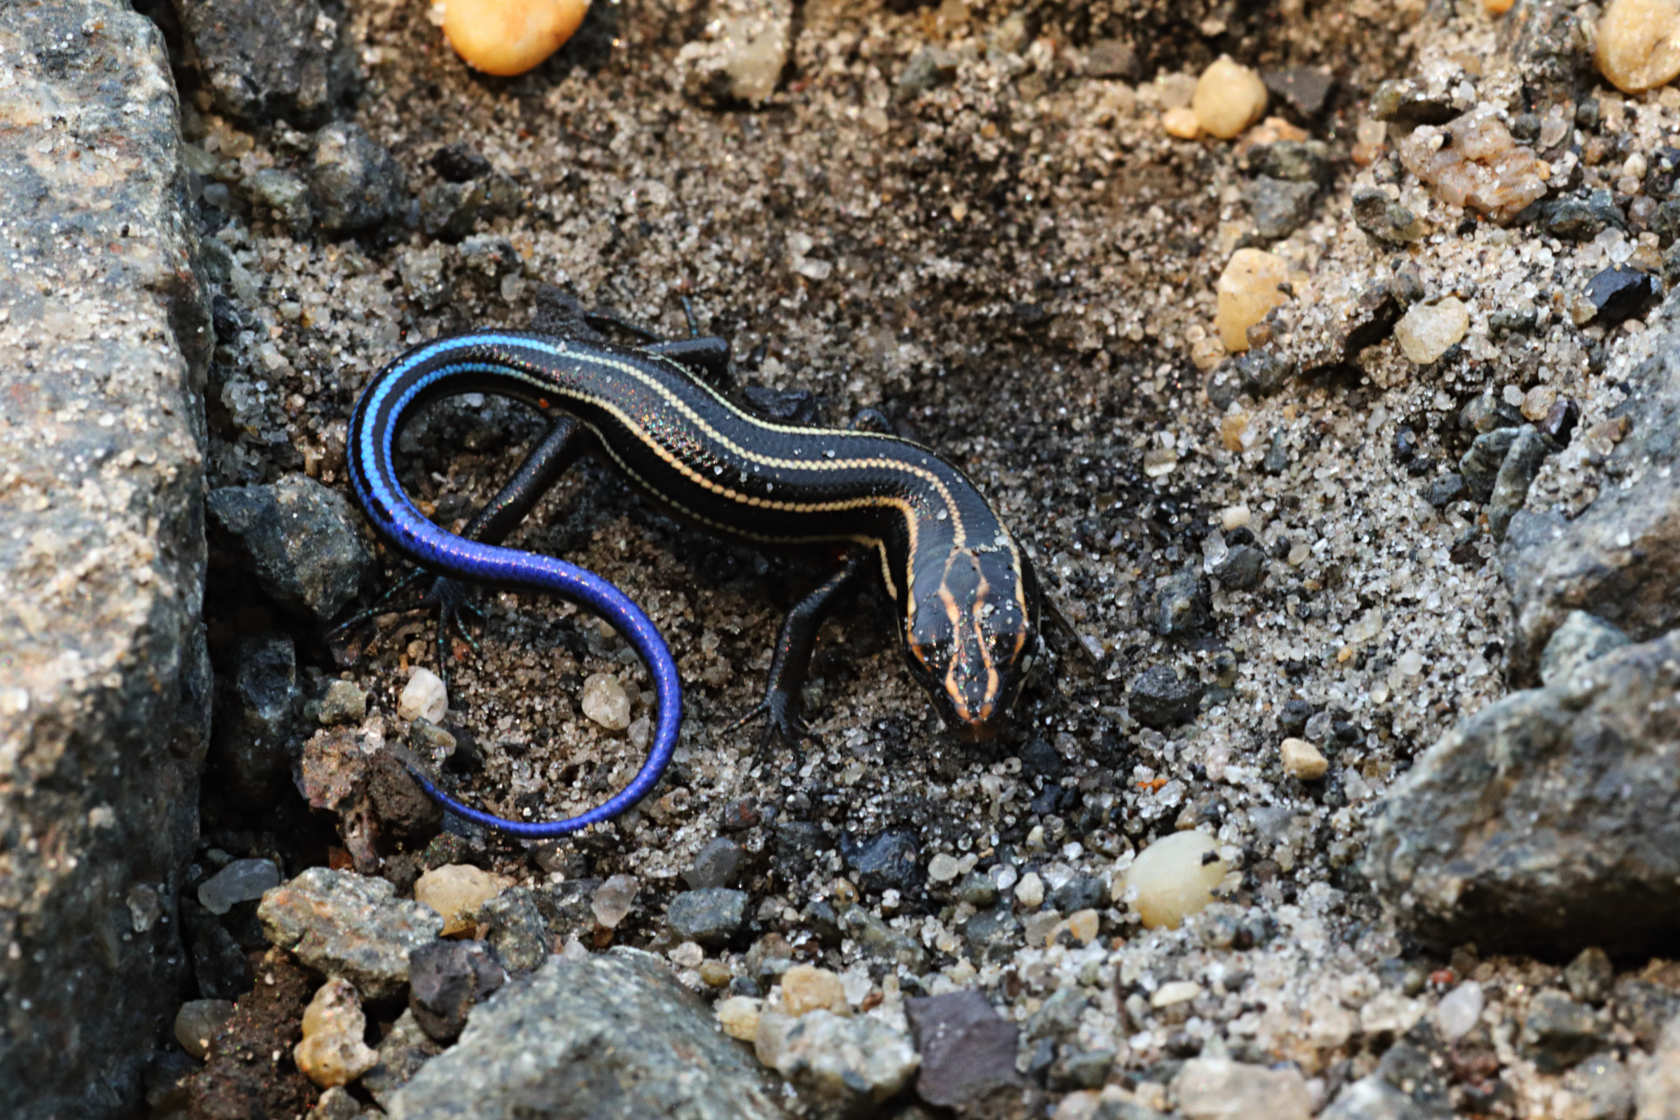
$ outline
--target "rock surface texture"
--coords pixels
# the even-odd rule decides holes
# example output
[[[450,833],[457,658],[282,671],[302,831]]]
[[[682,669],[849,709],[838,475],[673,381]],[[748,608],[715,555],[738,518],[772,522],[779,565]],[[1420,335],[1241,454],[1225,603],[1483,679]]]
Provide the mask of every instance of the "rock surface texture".
[[[139,1100],[141,1061],[169,1037],[184,965],[175,902],[197,833],[198,781],[208,729],[208,663],[199,614],[204,572],[202,387],[212,332],[193,266],[195,240],[179,203],[184,184],[175,95],[161,34],[153,23],[111,0],[25,2],[0,5],[0,760],[0,1114],[22,1118],[126,1114]]]

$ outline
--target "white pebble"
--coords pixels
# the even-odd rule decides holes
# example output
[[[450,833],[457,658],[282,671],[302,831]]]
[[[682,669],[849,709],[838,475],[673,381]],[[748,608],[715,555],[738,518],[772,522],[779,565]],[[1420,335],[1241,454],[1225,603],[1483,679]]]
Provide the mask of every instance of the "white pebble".
[[[954,857],[945,853],[938,853],[931,858],[928,865],[928,879],[935,883],[944,883],[955,879],[960,872],[960,862]]]
[[[399,718],[405,721],[423,718],[432,723],[439,723],[448,711],[448,695],[443,681],[438,675],[422,667],[416,667],[399,696],[397,712]]]
[[[630,725],[631,701],[625,689],[614,675],[607,673],[593,673],[583,681],[580,705],[585,716],[611,731],[625,731]]]
[[[1214,838],[1200,831],[1182,831],[1158,840],[1140,852],[1117,886],[1122,894],[1129,890],[1136,891],[1132,903],[1146,928],[1176,928],[1185,918],[1198,912],[1213,900],[1213,891],[1230,868],[1218,855],[1218,843]]]
[[[1017,902],[1026,909],[1036,909],[1043,904],[1045,893],[1045,887],[1042,878],[1035,872],[1029,872],[1021,878],[1014,891]]]
[[[1193,981],[1181,981],[1166,982],[1151,996],[1150,1003],[1153,1008],[1159,1009],[1194,999],[1202,993],[1201,985]]]
[[[1464,981],[1443,997],[1434,1011],[1434,1019],[1445,1041],[1453,1042],[1469,1032],[1476,1025],[1484,1006],[1484,997],[1480,984],[1474,981]]]
[[[591,909],[596,920],[600,925],[609,929],[617,927],[630,912],[639,888],[639,881],[630,875],[618,874],[610,877],[597,888],[591,899]]]

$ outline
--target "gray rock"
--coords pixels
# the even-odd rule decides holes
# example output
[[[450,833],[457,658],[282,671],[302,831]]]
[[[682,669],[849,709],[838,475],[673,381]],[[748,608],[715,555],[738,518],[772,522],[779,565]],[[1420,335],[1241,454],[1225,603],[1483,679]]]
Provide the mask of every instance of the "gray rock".
[[[1680,1120],[1680,1016],[1670,1022],[1659,1038],[1653,1055],[1638,1083],[1636,1093],[1636,1120]]]
[[[318,134],[310,172],[310,186],[321,229],[330,235],[358,232],[378,225],[397,215],[406,204],[406,180],[401,167],[387,149],[372,139],[358,124],[339,122],[322,129]]]
[[[925,879],[925,870],[916,833],[910,830],[892,829],[867,836],[858,841],[842,838],[841,851],[850,870],[854,873],[861,888],[869,893],[878,893],[890,889],[909,892],[919,889]]]
[[[954,81],[960,59],[955,53],[940,47],[922,47],[910,57],[895,83],[894,96],[896,100],[907,101],[929,90]]]
[[[328,682],[317,712],[318,722],[323,726],[358,723],[365,717],[368,697],[366,691],[352,681],[335,679]]]
[[[1434,508],[1442,508],[1466,495],[1467,489],[1463,476],[1455,472],[1451,472],[1433,480],[1425,490],[1425,500]]]
[[[742,1049],[719,1031],[709,1009],[677,983],[663,963],[646,953],[622,948],[577,961],[553,957],[527,978],[509,984],[474,1010],[456,1046],[429,1061],[385,1103],[390,1120],[465,1120],[478,1117],[680,1116],[694,1120],[767,1120],[782,1117],[764,1073]]]
[[[1021,924],[1014,916],[1011,909],[1006,905],[992,910],[982,911],[969,918],[962,928],[962,935],[976,961],[1000,961],[1008,958],[1021,943]]]
[[[208,1055],[212,1039],[233,1014],[235,1007],[234,1001],[221,999],[196,999],[182,1004],[174,1020],[174,1036],[184,1051],[193,1058],[201,1061]]]
[[[1128,693],[1129,708],[1133,718],[1145,726],[1164,731],[1193,719],[1197,713],[1204,689],[1200,681],[1192,677],[1182,677],[1169,666],[1159,665],[1149,668],[1133,680]]]
[[[1500,470],[1510,449],[1516,440],[1520,429],[1514,426],[1495,428],[1477,436],[1460,460],[1459,469],[1471,497],[1478,502],[1487,502],[1491,496]]]
[[[252,0],[179,0],[176,6],[189,47],[189,58],[203,75],[216,109],[246,126],[266,125],[278,117],[302,128],[316,127],[330,118],[334,106],[351,90],[355,72],[354,59],[338,30],[338,24],[316,0],[308,0],[277,6]]]
[[[916,1071],[920,1060],[909,1039],[888,1024],[870,1016],[842,1016],[827,1010],[816,1010],[797,1017],[774,1011],[763,1012],[754,1044],[759,1061],[778,1072],[799,1090],[806,1111],[817,1119],[877,1116],[878,1106],[904,1088]]]
[[[1564,969],[1564,982],[1573,997],[1588,1004],[1601,1005],[1608,999],[1614,979],[1614,969],[1607,954],[1599,947],[1590,947],[1581,951]]]
[[[1261,549],[1253,545],[1241,544],[1230,548],[1213,569],[1212,575],[1222,586],[1240,590],[1252,589],[1259,584],[1264,575],[1265,555]]]
[[[1433,1110],[1419,1104],[1403,1091],[1376,1074],[1372,1074],[1348,1085],[1320,1115],[1320,1120],[1446,1120],[1452,1113]]]
[[[266,894],[258,908],[258,916],[271,943],[294,954],[305,965],[326,975],[341,976],[353,983],[365,1000],[399,996],[408,982],[410,952],[440,936],[443,918],[424,903],[395,899],[393,885],[385,880],[315,866]]]
[[[744,854],[740,845],[726,837],[716,837],[701,849],[691,866],[683,874],[684,881],[692,888],[729,887],[735,886]]]
[[[1585,610],[1626,631],[1634,640],[1645,640],[1680,625],[1680,490],[1675,473],[1680,467],[1680,329],[1653,343],[1653,356],[1630,372],[1611,363],[1606,376],[1626,377],[1630,396],[1617,412],[1629,420],[1628,432],[1608,457],[1598,498],[1572,522],[1550,512],[1520,512],[1513,517],[1499,557],[1516,608],[1507,669],[1515,683],[1532,683],[1538,658],[1551,634],[1571,610]],[[1680,299],[1669,297],[1666,315],[1671,322],[1680,312]]]
[[[1002,1087],[1018,1085],[1022,1080],[1015,1067],[1018,1031],[1014,1023],[999,1016],[987,999],[979,991],[965,990],[938,996],[906,999],[905,1009],[921,1061],[915,1091],[925,1102],[942,1107],[959,1108]]]
[[[1361,230],[1374,239],[1391,245],[1403,245],[1417,240],[1425,234],[1426,228],[1414,212],[1380,188],[1365,187],[1355,189],[1351,202],[1354,220]]]
[[[1628,226],[1625,217],[1614,202],[1612,192],[1607,189],[1600,189],[1545,202],[1540,206],[1540,226],[1547,234],[1568,240],[1587,242],[1607,228],[1613,227],[1625,230]]]
[[[388,1108],[394,1094],[411,1080],[424,1065],[444,1049],[443,1045],[433,1039],[422,1027],[412,1010],[408,1009],[401,1014],[378,1046],[379,1063],[360,1078],[360,1083],[381,1107]]]
[[[296,654],[291,638],[281,634],[256,634],[242,637],[236,645],[232,670],[218,688],[217,713],[210,760],[223,785],[242,802],[253,807],[270,805],[290,772],[294,729],[303,698],[298,688]]]
[[[1169,637],[1193,637],[1203,633],[1209,628],[1212,617],[1210,594],[1206,579],[1194,568],[1185,568],[1162,579],[1156,586],[1149,621],[1156,633]]]
[[[278,168],[260,168],[244,179],[242,184],[251,201],[270,212],[296,236],[302,236],[306,234],[313,216],[307,184],[295,174]]]
[[[1610,1045],[1604,1026],[1588,1007],[1556,989],[1544,989],[1534,994],[1524,1020],[1521,1041],[1524,1052],[1535,1061],[1537,1068],[1545,1072],[1555,1072],[1570,1067],[1588,1055]]]
[[[708,947],[722,947],[745,928],[749,898],[744,891],[717,887],[682,892],[673,898],[669,908],[668,920],[673,932],[682,940],[691,940]]]
[[[349,1091],[341,1086],[334,1086],[322,1092],[315,1105],[306,1115],[305,1120],[362,1120],[371,1115]]]
[[[1673,698],[1680,686],[1680,631],[1656,641],[1623,648],[1588,664],[1557,688],[1516,692],[1466,720],[1418,759],[1412,771],[1392,788],[1373,817],[1365,866],[1375,888],[1404,927],[1426,941],[1447,947],[1473,938],[1485,950],[1497,947],[1546,954],[1571,953],[1587,943],[1613,954],[1656,951],[1680,935],[1680,897],[1671,887],[1680,875],[1680,812],[1676,812],[1674,774],[1680,771],[1680,732],[1672,717]]]
[[[707,6],[704,36],[685,45],[675,59],[685,96],[699,104],[717,107],[745,104],[760,105],[773,96],[786,63],[792,37],[793,7],[791,0],[710,0]]]
[[[1539,671],[1542,684],[1549,687],[1561,685],[1578,667],[1629,644],[1630,639],[1621,630],[1600,618],[1583,611],[1571,611],[1553,633],[1541,655]]]
[[[515,886],[503,891],[482,906],[481,917],[488,927],[488,942],[507,969],[517,972],[530,971],[540,966],[549,954],[549,936],[534,893],[529,887]]]
[[[1502,540],[1512,516],[1523,507],[1528,491],[1549,449],[1545,438],[1534,425],[1525,425],[1519,428],[1496,474],[1488,500],[1488,514],[1494,540]]]
[[[239,903],[258,900],[269,889],[280,884],[280,869],[271,859],[236,859],[199,885],[197,893],[200,904],[214,915],[225,914]]]
[[[476,941],[437,940],[411,950],[409,1007],[421,1028],[432,1038],[443,1043],[453,1042],[460,1033],[470,1008],[506,983],[507,974],[485,943]]]
[[[354,596],[373,559],[361,535],[361,518],[343,495],[297,473],[268,485],[220,488],[209,496],[209,512],[266,595],[282,606],[307,613],[318,622],[330,621]]]
[[[1635,1102],[1635,1084],[1627,1065],[1612,1053],[1598,1053],[1587,1058],[1569,1070],[1562,1079],[1563,1088],[1575,1098],[1573,1109],[1559,1109],[1569,1115],[1582,1117],[1586,1120],[1623,1120],[1632,1114]]]
[[[1171,1084],[1181,1113],[1190,1120],[1235,1120],[1239,1117],[1267,1117],[1271,1120],[1306,1120],[1311,1114],[1311,1096],[1302,1075],[1292,1068],[1274,1069],[1223,1059],[1196,1058],[1185,1062]]]
[[[862,906],[849,906],[839,914],[839,925],[845,936],[852,938],[863,952],[877,959],[902,965],[913,970],[919,970],[926,962],[926,952],[920,943],[907,935],[893,929],[882,919]]]
[[[209,669],[199,613],[204,575],[202,389],[213,339],[208,303],[193,274],[194,236],[178,205],[191,194],[177,129],[178,106],[163,37],[156,24],[117,0],[0,4],[0,47],[5,127],[0,129],[0,393],[7,437],[0,461],[0,654],[0,913],[0,986],[7,1011],[0,1050],[0,1114],[20,1119],[140,1114],[142,1063],[167,1040],[187,968],[176,905],[197,832],[198,787],[209,723]]]
[[[1254,221],[1256,235],[1267,240],[1276,240],[1287,236],[1306,222],[1312,216],[1312,204],[1318,193],[1318,183],[1311,181],[1296,181],[1262,175],[1251,181],[1245,189],[1245,198]]]

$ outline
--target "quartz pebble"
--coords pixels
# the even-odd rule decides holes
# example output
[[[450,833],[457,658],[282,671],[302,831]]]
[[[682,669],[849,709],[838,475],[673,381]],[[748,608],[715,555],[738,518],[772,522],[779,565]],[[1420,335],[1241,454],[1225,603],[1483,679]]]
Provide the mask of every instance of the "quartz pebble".
[[[1031,910],[1036,909],[1043,904],[1045,893],[1043,879],[1035,872],[1027,872],[1016,885],[1014,893],[1018,904],[1025,909]]]
[[[448,699],[446,687],[438,675],[422,667],[414,670],[399,697],[397,712],[399,718],[408,722],[421,717],[434,724],[440,722],[448,711]]]
[[[753,1044],[760,1062],[778,1072],[802,1091],[822,1115],[879,1115],[876,1106],[898,1093],[909,1081],[918,1066],[918,1056],[908,1037],[881,1020],[867,1016],[842,1017],[821,1009],[799,1018],[768,1010],[761,1013]]]
[[[220,999],[198,999],[185,1002],[179,1009],[173,1024],[174,1036],[184,1051],[192,1057],[201,1061],[208,1057],[214,1037],[235,1011],[235,1005],[232,1001]]]
[[[200,904],[213,914],[224,915],[238,903],[259,900],[265,891],[280,884],[280,869],[269,859],[241,859],[233,861],[202,883],[197,892]]]
[[[1434,1010],[1434,1019],[1444,1041],[1451,1043],[1468,1033],[1476,1024],[1484,1007],[1484,997],[1480,983],[1466,980],[1444,995]]]
[[[782,978],[782,1008],[790,1015],[799,1016],[821,1009],[844,1015],[850,1012],[841,979],[837,974],[827,969],[806,965],[794,965],[785,972]]]
[[[1303,781],[1316,780],[1324,776],[1328,768],[1327,759],[1312,742],[1300,738],[1290,737],[1284,739],[1280,745],[1280,754],[1284,769],[1290,776]]]
[[[1395,323],[1394,334],[1404,356],[1417,365],[1427,365],[1436,361],[1451,347],[1463,339],[1469,328],[1468,310],[1463,302],[1453,297],[1448,297],[1432,304],[1415,304]]]
[[[509,76],[527,72],[549,57],[575,33],[589,7],[589,0],[447,0],[444,6],[443,31],[451,45],[464,61],[474,68],[489,74]]]
[[[1436,195],[1451,205],[1473,209],[1502,222],[1511,219],[1546,193],[1549,167],[1528,148],[1516,144],[1508,129],[1489,108],[1471,111],[1441,126],[1421,125],[1397,145],[1402,164],[1419,179],[1431,185]]]
[[[323,984],[304,1011],[301,1030],[303,1038],[292,1050],[298,1069],[321,1088],[344,1085],[370,1070],[378,1061],[378,1054],[364,1043],[366,1020],[354,986],[342,978],[332,977]]]
[[[628,694],[619,680],[610,673],[594,673],[587,677],[583,684],[580,703],[584,715],[594,722],[611,731],[619,732],[628,729],[630,722],[631,702]]]
[[[1161,116],[1162,128],[1168,135],[1178,139],[1194,140],[1199,136],[1201,129],[1194,110],[1186,106],[1179,106],[1164,110]]]
[[[1213,891],[1230,868],[1218,855],[1218,844],[1211,836],[1199,831],[1182,831],[1156,841],[1139,853],[1123,878],[1118,880],[1116,902],[1125,891],[1136,891],[1132,903],[1146,928],[1176,928],[1186,917],[1197,913],[1213,900]]]
[[[1285,297],[1278,287],[1287,280],[1287,265],[1281,257],[1261,249],[1243,248],[1234,253],[1216,283],[1217,306],[1216,325],[1227,351],[1238,352],[1248,350],[1248,329],[1262,320],[1271,310],[1284,302]]]
[[[1611,0],[1599,20],[1594,57],[1601,74],[1623,92],[1634,93],[1664,85],[1680,73],[1680,0]]]
[[[420,876],[413,886],[414,899],[434,909],[444,918],[443,936],[451,936],[471,931],[475,928],[480,907],[512,884],[511,880],[470,865],[452,864],[431,869]]]
[[[630,875],[618,874],[610,877],[597,888],[591,898],[591,911],[597,923],[608,929],[616,928],[631,911],[639,888],[639,881]]]
[[[1234,138],[1250,125],[1259,120],[1266,106],[1267,91],[1258,73],[1226,56],[1222,56],[1206,68],[1197,82],[1191,104],[1197,123],[1203,131],[1222,139]]]
[[[928,878],[931,883],[944,883],[954,880],[961,871],[961,863],[954,857],[945,853],[938,853],[930,859],[928,865]]]
[[[1201,985],[1193,981],[1170,981],[1161,985],[1150,998],[1151,1007],[1159,1009],[1195,999],[1202,991]]]

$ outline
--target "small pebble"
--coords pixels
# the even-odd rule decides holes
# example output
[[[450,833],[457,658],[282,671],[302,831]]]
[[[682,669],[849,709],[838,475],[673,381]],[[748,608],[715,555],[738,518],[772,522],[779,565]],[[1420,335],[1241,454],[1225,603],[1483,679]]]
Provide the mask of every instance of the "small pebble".
[[[450,44],[465,62],[474,68],[489,74],[508,76],[524,73],[543,62],[575,33],[589,7],[589,0],[447,0],[444,9],[443,30]]]
[[[1150,1000],[1151,1007],[1159,1009],[1194,999],[1202,993],[1201,985],[1193,981],[1171,981],[1161,985],[1152,996]]]
[[[413,899],[428,906],[444,918],[443,936],[451,936],[474,931],[481,906],[513,884],[511,880],[467,864],[448,864],[427,871],[416,880],[413,889]]]
[[[1537,424],[1544,420],[1550,412],[1556,400],[1556,390],[1548,386],[1541,385],[1533,388],[1523,395],[1520,411],[1525,418]]]
[[[1025,909],[1034,910],[1042,905],[1045,897],[1045,888],[1042,878],[1035,872],[1029,872],[1020,879],[1015,888],[1014,893],[1018,904]]]
[[[1187,106],[1179,106],[1164,110],[1161,116],[1162,129],[1170,136],[1180,139],[1193,140],[1199,137],[1201,129],[1194,110]]]
[[[1233,353],[1248,350],[1248,328],[1262,321],[1271,310],[1284,302],[1286,297],[1279,287],[1288,280],[1287,262],[1275,254],[1255,248],[1241,248],[1234,253],[1216,283],[1217,306],[1216,327],[1227,350]]]
[[[794,965],[783,974],[781,982],[783,1009],[790,1015],[799,1016],[821,1008],[843,1015],[851,1013],[840,976],[830,970],[808,965]]]
[[[1415,364],[1428,365],[1439,359],[1447,350],[1465,337],[1469,326],[1468,310],[1461,300],[1449,297],[1432,304],[1416,303],[1395,323],[1394,334],[1404,356]]]
[[[207,1058],[214,1036],[234,1013],[235,1005],[232,1001],[219,999],[200,999],[183,1002],[174,1021],[174,1036],[185,1052],[196,1060],[202,1061]]]
[[[1264,84],[1257,72],[1224,55],[1208,66],[1197,81],[1191,104],[1197,122],[1202,130],[1222,139],[1234,138],[1250,125],[1259,120],[1266,106],[1267,92]]]
[[[617,874],[608,878],[595,890],[590,903],[592,913],[597,923],[607,929],[615,929],[630,912],[639,889],[639,881],[634,877],[623,874]]]
[[[583,683],[580,705],[585,716],[594,722],[612,731],[619,732],[626,730],[630,723],[631,703],[629,695],[616,677],[608,673],[594,673],[587,677]]]
[[[1624,93],[1635,93],[1663,85],[1680,73],[1680,0],[1610,0],[1598,23],[1594,59],[1602,75]]]
[[[318,716],[319,722],[326,727],[336,724],[359,722],[366,714],[367,694],[363,689],[351,681],[335,679],[328,683],[320,705]]]
[[[322,1088],[347,1084],[373,1068],[378,1062],[378,1053],[365,1044],[366,1019],[353,984],[335,976],[323,984],[304,1011],[301,1030],[302,1038],[292,1051],[298,1070]]]
[[[751,1042],[757,1034],[762,1005],[761,1000],[745,996],[732,996],[718,1001],[715,1011],[719,1024],[726,1034],[740,1041]]]
[[[727,965],[717,960],[705,960],[699,967],[698,971],[701,981],[711,988],[721,988],[729,984],[733,978],[733,974]]]
[[[400,720],[408,721],[423,718],[434,724],[439,723],[448,711],[448,699],[446,687],[438,675],[422,667],[416,667],[399,696],[397,713]]]
[[[1484,1006],[1484,998],[1481,985],[1474,981],[1465,981],[1444,996],[1436,1007],[1434,1013],[1435,1022],[1445,1042],[1451,1043],[1469,1032],[1476,1025]]]
[[[1115,902],[1128,890],[1135,890],[1133,904],[1146,928],[1176,928],[1185,918],[1198,912],[1213,900],[1213,891],[1230,868],[1218,855],[1218,843],[1214,838],[1200,831],[1181,831],[1156,841],[1140,852],[1123,877],[1116,880]]]
[[[1290,776],[1303,781],[1312,781],[1322,778],[1328,770],[1327,759],[1312,742],[1301,738],[1289,737],[1280,742],[1280,751],[1283,767]]]
[[[242,859],[233,861],[199,885],[197,893],[200,904],[213,914],[224,915],[239,903],[258,900],[269,889],[279,885],[281,880],[279,868],[273,861],[265,859]]]
[[[1065,925],[1071,935],[1082,945],[1090,945],[1095,939],[1099,931],[1100,917],[1096,909],[1087,908],[1075,912],[1067,917]]]
[[[961,870],[961,863],[954,857],[945,853],[938,853],[930,859],[928,865],[928,878],[930,882],[937,883],[949,882],[955,879]]]

